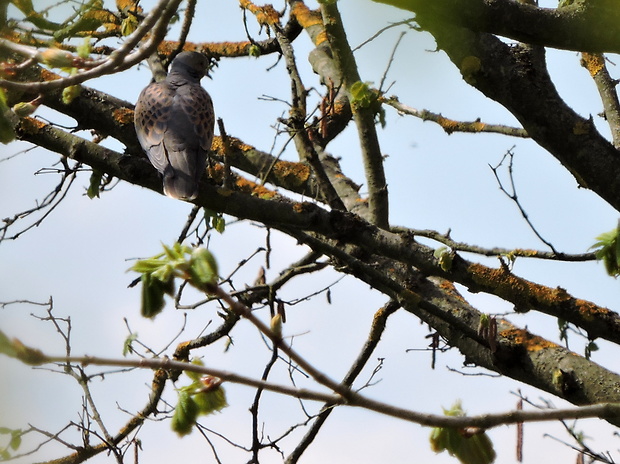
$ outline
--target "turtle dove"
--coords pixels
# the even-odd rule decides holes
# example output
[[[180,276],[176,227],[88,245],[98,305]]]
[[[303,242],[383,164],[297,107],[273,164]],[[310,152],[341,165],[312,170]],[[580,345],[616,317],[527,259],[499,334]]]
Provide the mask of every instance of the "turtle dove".
[[[205,170],[207,157],[213,138],[215,117],[212,101],[208,93],[199,83],[206,72],[209,59],[197,52],[182,52],[172,61],[169,74],[163,81],[152,83],[141,92],[135,107],[134,121],[137,136],[152,165],[163,175],[163,187],[165,195],[178,199],[191,200],[197,197],[199,182]]]

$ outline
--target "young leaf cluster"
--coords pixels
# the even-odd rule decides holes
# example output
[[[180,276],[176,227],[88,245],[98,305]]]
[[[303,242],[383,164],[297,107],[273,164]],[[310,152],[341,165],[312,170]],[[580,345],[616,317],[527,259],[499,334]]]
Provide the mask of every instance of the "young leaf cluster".
[[[0,447],[0,460],[7,460],[11,459],[11,451],[17,451],[21,444],[23,432],[19,429],[11,429],[4,427],[0,427],[0,435],[9,435],[10,437],[8,444],[4,448]]]
[[[620,233],[620,227],[617,227],[613,230],[600,235],[596,238],[597,242],[589,249],[595,250],[595,255],[598,260],[602,260],[606,270],[610,276],[617,277],[620,273],[620,240],[618,240],[618,236]]]
[[[179,278],[186,280],[194,287],[209,294],[217,284],[218,274],[217,263],[209,250],[199,247],[193,248],[176,243],[171,247],[164,245],[164,252],[153,257],[138,261],[129,269],[141,274],[142,289],[141,302],[141,312],[144,317],[150,318],[155,316],[163,310],[165,303],[164,298],[166,294],[172,296],[175,291],[174,279]]]
[[[381,127],[385,127],[386,122],[385,119],[385,112],[379,100],[380,92],[370,87],[369,83],[358,81],[351,85],[350,91],[351,97],[351,104],[358,108],[368,109],[373,112],[378,119]]]
[[[172,429],[180,436],[184,436],[191,433],[199,415],[207,415],[220,411],[227,406],[226,396],[220,379],[212,376],[202,376],[193,372],[185,372],[193,380],[190,385],[183,387],[178,390],[178,400],[171,423]],[[202,364],[198,361],[193,362],[197,364]]]
[[[474,430],[443,427],[434,427],[431,433],[430,440],[432,450],[437,453],[447,450],[449,454],[458,458],[461,463],[466,464],[489,464],[494,462],[496,455],[491,441],[487,434],[482,430],[478,429]],[[461,407],[460,402],[456,402],[449,411],[444,409],[444,414],[448,416],[462,416],[465,414]]]

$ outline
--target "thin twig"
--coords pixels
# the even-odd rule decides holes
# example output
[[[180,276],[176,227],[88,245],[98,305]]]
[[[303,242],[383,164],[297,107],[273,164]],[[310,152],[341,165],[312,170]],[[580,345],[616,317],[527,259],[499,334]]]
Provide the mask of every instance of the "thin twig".
[[[410,229],[396,226],[391,228],[392,232],[413,236],[429,238],[443,244],[455,251],[467,252],[490,257],[499,256],[506,256],[512,258],[520,257],[573,262],[578,262],[595,261],[596,257],[594,252],[571,254],[573,253],[556,252],[519,248],[512,249],[497,247],[491,248],[487,248],[456,241],[451,238],[450,233],[441,233],[435,230],[423,229]]]
[[[602,403],[571,408],[529,411],[512,411],[474,416],[450,416],[421,413],[367,398],[338,384],[333,385],[346,395],[346,399],[337,391],[333,394],[305,389],[298,389],[250,378],[235,373],[184,362],[175,361],[168,358],[130,359],[117,359],[88,356],[43,356],[41,363],[63,363],[81,364],[85,367],[90,365],[145,368],[161,371],[187,371],[214,376],[227,381],[253,387],[257,387],[298,398],[359,407],[426,426],[459,428],[470,427],[479,427],[485,429],[522,422],[535,422],[587,418],[611,418],[620,416],[620,403]],[[253,318],[252,323],[269,334],[269,338],[279,339],[261,322]],[[320,383],[327,384],[325,374],[312,375]],[[316,371],[311,366],[305,365],[304,370]],[[296,363],[300,357],[294,354]],[[134,419],[144,419],[138,415]],[[130,432],[123,433],[123,438]],[[281,350],[283,345],[278,341]],[[286,351],[293,351],[287,347]]]
[[[525,221],[536,236],[547,246],[551,249],[554,254],[559,254],[553,245],[540,234],[529,218],[529,216],[519,201],[514,180],[513,171],[513,164],[514,154],[511,149],[506,152],[498,164],[494,166],[489,165],[498,183],[500,190],[515,203]],[[506,189],[501,180],[498,173],[498,170],[507,158],[509,160],[508,167],[507,166],[510,184],[510,192]]]
[[[0,87],[12,90],[37,92],[41,93],[73,85],[81,84],[87,80],[104,75],[116,73],[129,68],[143,60],[151,54],[165,36],[169,22],[177,10],[178,6],[182,0],[161,0],[147,16],[133,34],[129,36],[121,46],[99,65],[81,73],[45,82],[38,82],[22,83],[0,79]],[[148,34],[150,34],[148,39],[139,47],[137,51],[132,53],[133,48]],[[1,45],[7,45],[5,40]]]
[[[528,132],[524,129],[504,125],[484,123],[478,120],[474,121],[459,121],[447,118],[438,113],[434,113],[427,110],[419,110],[404,104],[398,101],[397,97],[393,96],[388,98],[383,99],[382,102],[394,108],[400,113],[410,115],[421,119],[424,121],[431,121],[439,124],[447,134],[451,134],[455,132],[474,133],[497,133],[510,136],[524,138],[529,138]]]
[[[388,317],[396,311],[398,306],[395,302],[390,302],[375,313],[371,329],[366,341],[356,360],[352,365],[342,381],[343,385],[351,386],[360,373],[374,351],[385,329]],[[312,442],[327,419],[333,410],[335,403],[325,403],[322,408],[320,413],[315,421],[310,428],[291,453],[286,459],[285,464],[292,464],[296,463],[303,453]]]
[[[174,51],[168,58],[168,63],[171,63],[174,58],[182,51],[185,44],[195,15],[195,11],[197,0],[188,0],[186,8],[183,22],[179,38],[179,42],[177,47]]]
[[[384,89],[385,80],[388,78],[387,77],[388,72],[394,60],[396,52],[401,41],[406,34],[406,32],[401,32],[392,50],[385,70],[382,76],[379,87],[379,92],[382,93],[388,91]]]
[[[306,99],[307,93],[300,76],[296,63],[292,46],[279,25],[276,24],[272,26],[281,49],[291,81],[292,101],[290,113],[291,116],[290,121],[294,130],[294,140],[302,159],[308,163],[312,168],[318,181],[323,196],[332,209],[346,210],[345,205],[331,182],[308,135],[305,125],[307,116],[306,111]]]

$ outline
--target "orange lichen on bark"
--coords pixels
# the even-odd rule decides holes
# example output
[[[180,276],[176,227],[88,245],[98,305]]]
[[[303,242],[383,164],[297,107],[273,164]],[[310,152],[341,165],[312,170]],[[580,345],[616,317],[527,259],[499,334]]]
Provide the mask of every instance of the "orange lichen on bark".
[[[522,249],[518,248],[507,254],[510,256],[511,254],[515,256],[526,257],[535,257],[539,255],[539,251],[538,250],[528,249]]]
[[[479,132],[480,132],[485,129],[486,124],[479,121],[474,121],[476,122],[471,123],[471,127],[474,131]]]
[[[297,213],[302,213],[306,211],[306,209],[304,203],[295,203],[293,206],[293,211],[295,211]]]
[[[234,190],[253,195],[265,199],[270,199],[276,196],[277,193],[267,188],[240,176],[233,175],[232,176],[232,180],[234,184]],[[225,174],[225,167],[221,164],[215,164],[207,168],[208,176],[220,184],[224,182]],[[231,192],[226,189],[221,189],[220,195],[229,196]]]
[[[41,79],[44,81],[51,81],[56,80],[61,78],[61,76],[53,72],[48,70],[45,68],[39,68],[41,69],[40,74]]]
[[[250,41],[241,41],[239,42],[227,42],[205,43],[186,43],[183,48],[184,51],[195,51],[216,56],[236,57],[249,55],[248,49],[253,45]],[[179,41],[162,41],[158,46],[158,53],[167,56],[176,51],[179,45]]]
[[[476,284],[487,288],[492,287],[497,295],[519,304],[560,309],[560,305],[564,310],[576,310],[585,320],[591,320],[597,317],[609,315],[610,310],[596,305],[588,301],[572,297],[566,290],[560,287],[552,288],[537,284],[515,276],[503,268],[493,269],[474,263],[469,266],[468,270]]]
[[[139,13],[143,11],[141,7],[138,5],[139,1],[140,0],[116,0],[116,6],[119,11],[133,11]]]
[[[132,124],[133,122],[134,111],[130,109],[125,107],[121,107],[113,111],[113,119],[121,124]]]
[[[455,131],[458,127],[459,123],[457,121],[443,117],[444,116],[440,116],[437,120],[437,122],[446,132],[451,133]]]
[[[560,346],[539,336],[530,333],[523,329],[512,328],[498,332],[498,336],[524,348],[528,351],[533,352],[551,348],[559,348]]]
[[[25,117],[20,120],[19,128],[22,132],[32,134],[36,134],[40,130],[49,124],[45,123],[38,119],[30,117]]]
[[[192,342],[192,340],[188,341],[185,341],[178,344],[175,350],[175,359],[182,360],[187,360],[187,359],[189,352],[189,348]]]
[[[480,121],[468,122],[462,122],[447,118],[440,115],[436,118],[436,122],[449,134],[450,134],[456,131],[471,132],[481,132],[486,128],[486,124]],[[432,116],[431,117],[423,118],[425,120],[429,119],[433,120]]]
[[[311,10],[302,2],[295,2],[291,9],[291,14],[304,29],[307,29],[316,26],[323,26],[323,22],[321,14],[319,10]],[[318,34],[311,36],[314,37],[314,44],[318,45],[327,40],[326,32],[324,30]]]
[[[275,9],[272,5],[257,6],[249,0],[239,0],[240,7],[243,9],[246,9],[255,15],[257,20],[259,24],[264,25],[272,25],[278,23],[281,15]]]
[[[291,9],[291,14],[303,28],[310,27],[316,25],[322,25],[322,18],[321,14],[319,10],[311,10],[305,3],[301,2],[295,2]]]
[[[583,52],[581,62],[582,66],[586,68],[590,74],[593,77],[599,73],[603,69],[604,65],[604,58],[602,54],[597,54],[587,53]]]
[[[235,185],[238,190],[242,192],[247,193],[265,199],[270,199],[278,195],[273,191],[263,186],[244,178],[239,176],[235,180]]]
[[[231,149],[238,150],[244,152],[255,149],[255,147],[245,143],[238,139],[237,138],[228,136],[228,142]],[[211,149],[222,155],[224,154],[224,146],[223,141],[221,136],[215,136],[213,140]]]
[[[290,184],[300,185],[306,182],[309,178],[311,174],[311,170],[310,167],[302,163],[285,161],[277,161],[272,169],[273,174],[279,179],[283,180]]]
[[[573,303],[580,314],[587,320],[591,320],[598,316],[607,315],[611,312],[608,308],[598,306],[588,301],[580,299],[575,299]]]
[[[440,283],[439,287],[446,291],[451,295],[462,301],[466,301],[463,297],[458,291],[455,286],[454,283],[448,280],[444,280]]]

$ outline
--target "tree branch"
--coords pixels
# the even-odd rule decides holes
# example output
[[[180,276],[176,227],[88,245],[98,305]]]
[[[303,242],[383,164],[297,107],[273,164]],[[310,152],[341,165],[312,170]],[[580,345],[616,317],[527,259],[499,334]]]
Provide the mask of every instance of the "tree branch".
[[[592,121],[581,117],[562,100],[548,74],[545,63],[544,49],[519,45],[509,45],[488,34],[477,33],[445,23],[429,21],[420,23],[433,34],[439,47],[446,52],[454,64],[460,69],[464,79],[488,97],[505,106],[520,122],[533,140],[548,151],[568,169],[581,186],[592,190],[616,209],[620,211],[620,157],[616,148],[597,131]]]
[[[365,172],[366,180],[368,184],[370,222],[384,229],[389,228],[389,219],[388,192],[383,165],[383,161],[375,126],[375,114],[372,108],[359,105],[353,105],[353,117],[357,126]],[[326,34],[332,51],[336,66],[340,73],[350,102],[351,102],[351,89],[354,84],[361,82],[353,54],[348,43],[341,18],[335,2],[325,2],[320,4]]]
[[[509,0],[438,0],[430,2],[425,0],[374,0],[378,2],[390,4],[416,13],[416,20],[426,23],[433,22],[437,26],[441,23],[493,34],[534,45],[578,51],[620,53],[620,36],[619,32],[620,14],[615,0],[577,1],[563,8],[541,8],[528,3]]]
[[[505,135],[523,138],[530,138],[524,129],[502,125],[485,123],[479,120],[473,121],[458,121],[447,118],[438,113],[434,113],[427,110],[419,110],[401,103],[394,96],[381,100],[386,104],[393,107],[400,113],[410,115],[426,121],[431,121],[436,123],[449,135],[455,132],[478,133],[482,132],[491,133],[497,133]]]

